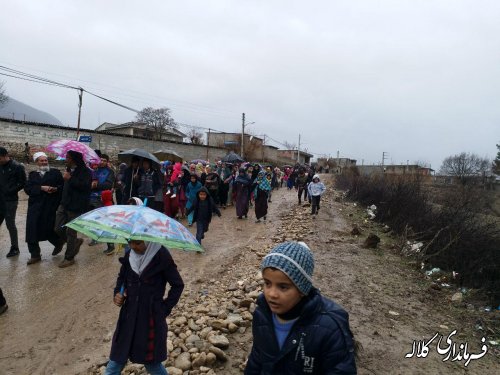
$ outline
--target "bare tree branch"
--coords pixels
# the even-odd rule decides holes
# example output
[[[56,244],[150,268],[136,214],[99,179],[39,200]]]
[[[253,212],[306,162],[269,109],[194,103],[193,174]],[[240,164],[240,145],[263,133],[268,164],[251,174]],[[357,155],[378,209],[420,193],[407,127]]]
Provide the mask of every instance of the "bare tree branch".
[[[482,176],[490,170],[490,162],[488,159],[479,157],[478,155],[463,152],[460,154],[448,157],[444,160],[439,172],[445,175],[457,177],[464,185],[471,178]]]
[[[179,126],[175,122],[170,113],[170,109],[165,107],[156,109],[151,107],[147,107],[142,110],[136,115],[136,120],[139,122],[146,123],[149,128],[153,130],[156,140],[161,140],[163,135],[167,132],[168,129],[175,129]]]
[[[190,140],[192,144],[201,145],[205,144],[204,143],[203,138],[203,134],[199,132],[194,129],[191,129],[187,134],[187,135]]]
[[[5,92],[4,86],[4,82],[0,82],[0,106],[8,101],[8,97]]]

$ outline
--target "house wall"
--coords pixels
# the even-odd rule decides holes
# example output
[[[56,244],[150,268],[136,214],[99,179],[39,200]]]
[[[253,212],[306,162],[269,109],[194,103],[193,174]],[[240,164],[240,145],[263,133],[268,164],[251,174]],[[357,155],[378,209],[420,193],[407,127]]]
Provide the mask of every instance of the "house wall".
[[[183,157],[187,161],[199,158],[206,159],[213,161],[222,158],[228,151],[222,148],[178,142],[156,141],[131,136],[112,134],[85,129],[80,129],[80,135],[88,135],[92,136],[92,142],[89,146],[94,149],[99,149],[104,153],[108,154],[112,159],[116,160],[119,152],[129,149],[136,148],[142,148],[151,152],[155,151],[162,148],[168,148],[176,152]],[[23,158],[24,142],[29,142],[32,153],[44,149],[51,142],[58,139],[76,139],[76,128],[42,124],[30,123],[24,123],[20,121],[14,121],[6,119],[0,119],[0,145],[8,149],[10,154],[20,160]]]
[[[285,162],[287,164],[294,164],[297,160],[297,150],[277,150],[278,159],[279,158]],[[310,159],[311,157],[309,154],[301,152],[299,156],[299,162],[302,164],[306,163],[310,163]]]

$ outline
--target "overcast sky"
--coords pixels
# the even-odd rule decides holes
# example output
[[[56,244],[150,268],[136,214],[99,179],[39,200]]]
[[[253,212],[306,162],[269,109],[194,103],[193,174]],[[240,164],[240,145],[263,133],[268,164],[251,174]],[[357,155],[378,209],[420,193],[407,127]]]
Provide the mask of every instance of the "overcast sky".
[[[35,1],[3,1],[0,28],[0,64],[67,83],[77,85],[136,109],[148,106],[171,108],[175,121],[225,131],[241,131],[241,113],[245,111],[250,132],[267,135],[276,140],[297,143],[300,132],[304,147],[314,153],[358,159],[358,164],[380,163],[384,151],[388,153],[387,163],[428,162],[437,170],[446,156],[466,151],[493,158],[500,138],[500,2],[496,0],[440,0],[424,1],[410,0],[236,1],[96,1]],[[58,118],[65,124],[75,126],[77,117],[77,91],[1,77],[8,95]],[[132,120],[135,114],[84,94],[82,127],[94,128],[104,121],[117,123]]]

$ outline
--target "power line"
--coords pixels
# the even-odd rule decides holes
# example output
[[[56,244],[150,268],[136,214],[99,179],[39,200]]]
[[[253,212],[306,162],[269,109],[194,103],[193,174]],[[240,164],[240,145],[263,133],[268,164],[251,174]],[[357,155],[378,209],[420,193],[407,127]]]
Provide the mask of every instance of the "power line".
[[[139,114],[140,111],[105,97],[89,91],[81,87],[78,87],[28,73],[0,65],[0,70],[3,70],[9,73],[0,72],[0,75],[36,83],[71,89],[82,91],[109,103]],[[184,102],[187,104],[181,104],[179,105],[188,107],[187,110],[200,113],[205,112],[221,116],[222,114],[216,112],[225,112],[229,114],[236,113],[228,111],[215,109],[207,106],[201,106],[187,102]],[[193,129],[214,131],[224,133],[224,131],[212,128],[182,123],[177,123],[179,126]],[[287,148],[290,146],[273,138],[266,134],[264,134],[265,137],[283,147]],[[308,150],[307,152],[314,155],[326,155],[328,154],[313,152]],[[139,99],[139,97],[128,94],[126,96]],[[197,106],[197,110],[193,109],[189,109],[189,106]],[[149,95],[151,97],[163,100],[163,98]],[[117,88],[112,86],[108,87]],[[142,93],[136,92],[142,95]]]
[[[169,107],[178,107],[183,108],[183,110],[227,118],[229,118],[228,115],[235,115],[236,112],[225,109],[216,108],[208,106],[163,97],[140,92],[139,91],[131,90],[127,88],[128,92],[124,92],[124,89],[115,86],[92,81],[84,80],[77,78],[76,80],[81,82],[99,86],[98,90],[110,93],[115,97],[125,96],[126,97],[135,99],[140,102],[145,103],[151,103],[151,99],[144,100],[142,97],[152,98],[164,102],[168,102]],[[19,67],[30,69],[47,74],[55,75],[68,78],[74,79],[76,78],[66,75],[43,71],[38,69],[20,66]],[[102,86],[113,89],[111,90],[102,89]],[[4,67],[7,69],[14,70],[13,68]],[[141,96],[133,95],[131,93],[142,95]],[[19,66],[14,64],[9,64],[15,66]],[[117,95],[116,90],[120,93]],[[20,72],[24,74],[29,74],[27,73]],[[78,87],[74,87],[73,88],[78,89]]]
[[[61,86],[56,84],[45,82],[40,81],[27,78],[20,77],[12,75],[5,73],[0,72],[0,75],[6,76],[18,79],[29,81],[33,82],[38,83],[44,84],[52,86],[61,87]]]
[[[31,74],[23,72],[4,66],[0,65],[0,69],[23,77],[27,77],[35,80],[56,85],[67,88],[76,89],[80,89],[77,87],[65,84],[45,78]],[[13,78],[17,78],[19,77],[15,77]]]
[[[127,106],[111,100],[96,94],[88,91],[88,90],[83,89],[83,91],[91,95],[101,99],[110,103],[118,106],[123,108],[134,112],[139,113],[140,111]]]

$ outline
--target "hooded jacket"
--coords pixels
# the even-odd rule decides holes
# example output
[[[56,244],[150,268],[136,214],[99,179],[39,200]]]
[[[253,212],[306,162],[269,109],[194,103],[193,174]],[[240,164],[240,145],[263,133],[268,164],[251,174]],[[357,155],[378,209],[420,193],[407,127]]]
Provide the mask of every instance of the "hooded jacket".
[[[320,196],[325,192],[326,188],[324,184],[320,181],[319,180],[316,184],[314,181],[316,179],[320,180],[319,175],[315,174],[312,179],[313,181],[309,183],[308,188],[308,192],[310,196]]]
[[[258,375],[319,374],[323,375],[344,374],[357,374],[354,353],[354,344],[352,334],[349,328],[348,313],[339,305],[321,295],[317,289],[313,288],[306,298],[308,298],[298,319],[291,329],[280,351],[274,329],[272,313],[262,293],[257,300],[258,306],[254,313],[252,325],[253,333],[253,347],[245,371],[245,375]]]
[[[207,196],[206,200],[208,205],[207,210],[208,208],[208,223],[211,223],[212,213],[216,213],[220,218],[221,214],[220,211],[212,198],[209,193],[207,187],[202,187],[196,194],[196,201],[187,211],[188,216],[193,210],[194,212],[193,219],[193,223],[197,221],[198,219],[200,207],[200,201],[199,196],[200,192],[206,192]]]
[[[19,163],[12,159],[10,159],[6,164],[0,167],[0,193],[2,194],[5,201],[18,201],[18,192],[23,189],[26,183],[26,176],[25,171],[23,165]]]

